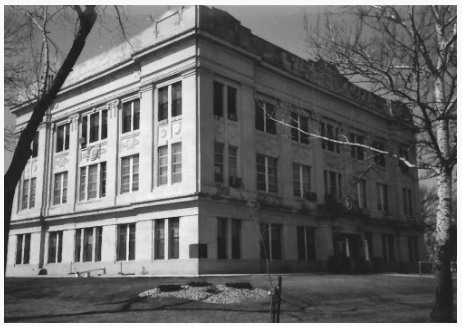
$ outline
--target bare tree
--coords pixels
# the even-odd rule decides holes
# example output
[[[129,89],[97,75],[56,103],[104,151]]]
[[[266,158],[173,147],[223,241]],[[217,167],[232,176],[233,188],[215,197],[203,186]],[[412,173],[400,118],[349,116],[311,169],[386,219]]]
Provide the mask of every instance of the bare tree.
[[[16,186],[31,154],[31,146],[34,136],[46,113],[57,96],[67,78],[73,69],[84,47],[88,36],[98,20],[102,25],[108,17],[108,7],[90,5],[84,6],[10,6],[5,8],[5,75],[4,79],[5,87],[5,106],[9,108],[19,105],[32,105],[33,112],[26,126],[19,135],[17,144],[10,167],[4,176],[4,250],[5,270],[8,250],[8,237],[9,233],[13,200]],[[67,53],[59,47],[51,31],[67,32],[73,36],[73,42]],[[125,37],[122,23],[125,15],[115,6],[115,15]]]
[[[359,84],[375,94],[389,99],[391,111],[404,106],[408,108],[411,116],[407,119],[409,123],[402,124],[403,128],[413,127],[417,134],[415,145],[418,154],[416,164],[410,163],[403,154],[359,144],[354,144],[347,138],[327,138],[317,133],[309,133],[311,137],[321,138],[329,142],[366,147],[375,153],[392,156],[409,166],[425,170],[428,176],[437,176],[437,192],[436,227],[434,247],[435,285],[435,302],[430,316],[433,322],[445,322],[453,320],[453,289],[450,262],[456,242],[455,224],[453,218],[453,171],[457,161],[457,140],[456,136],[457,104],[457,35],[456,28],[457,18],[456,7],[446,6],[409,6],[405,7],[381,6],[342,7],[338,12],[326,12],[321,21],[311,24],[306,20],[309,47],[324,73],[340,74],[350,79],[351,83]],[[406,120],[401,114],[397,119]]]

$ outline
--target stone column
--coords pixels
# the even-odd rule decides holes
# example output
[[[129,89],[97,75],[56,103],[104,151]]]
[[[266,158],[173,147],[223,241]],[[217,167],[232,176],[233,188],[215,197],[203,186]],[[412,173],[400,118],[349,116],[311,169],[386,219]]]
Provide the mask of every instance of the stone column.
[[[80,157],[79,130],[79,114],[75,114],[70,117],[70,129],[69,148],[69,152],[67,169],[68,175],[67,202],[70,207],[72,207],[73,212],[75,210],[76,194],[78,187],[77,173],[79,165]]]
[[[117,193],[118,167],[119,163],[118,158],[118,152],[119,150],[118,145],[119,141],[118,134],[119,125],[118,120],[118,114],[119,100],[115,100],[108,103],[108,138],[107,151],[107,168],[106,194],[107,198],[111,198],[115,205],[115,197]]]
[[[345,252],[347,257],[350,257],[350,254],[349,241],[347,237],[345,240]]]
[[[140,94],[140,160],[139,171],[142,176],[140,179],[140,192],[150,192],[153,188],[153,180],[152,175],[154,166],[152,157],[153,145],[153,88],[151,84],[141,89]]]
[[[369,253],[368,241],[366,240],[364,240],[365,256],[365,260],[368,261],[370,260]]]

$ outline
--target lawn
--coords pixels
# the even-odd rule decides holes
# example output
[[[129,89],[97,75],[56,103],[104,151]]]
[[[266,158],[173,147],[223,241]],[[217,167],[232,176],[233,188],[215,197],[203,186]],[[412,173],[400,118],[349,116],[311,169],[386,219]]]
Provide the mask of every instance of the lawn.
[[[9,322],[267,322],[269,318],[269,298],[226,305],[205,303],[175,298],[137,298],[139,293],[162,284],[186,284],[191,281],[224,284],[228,282],[249,282],[255,287],[268,289],[268,282],[264,275],[247,276],[183,278],[150,278],[144,277],[106,278],[102,277],[86,278],[5,278],[4,321]],[[377,275],[294,275],[283,277],[283,296],[281,322],[427,322],[433,299],[433,278]]]

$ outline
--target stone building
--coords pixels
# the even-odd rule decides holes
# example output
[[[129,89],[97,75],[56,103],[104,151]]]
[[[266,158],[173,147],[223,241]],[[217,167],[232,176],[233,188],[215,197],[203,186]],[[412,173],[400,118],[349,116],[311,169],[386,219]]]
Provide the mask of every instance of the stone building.
[[[397,163],[396,159],[375,154],[366,149],[337,144],[305,136],[300,130],[395,151],[415,161],[413,129],[406,109],[377,97],[351,84],[322,63],[304,60],[254,35],[226,12],[203,6],[191,6],[167,12],[147,30],[132,39],[133,49],[125,43],[79,65],[73,71],[40,127],[33,145],[33,153],[16,190],[9,243],[7,275],[33,275],[43,268],[50,274],[62,274],[102,267],[110,274],[193,275],[209,273],[257,273],[265,271],[264,255],[256,226],[260,226],[272,271],[303,272],[326,271],[328,256],[349,255],[359,266],[364,259],[382,260],[383,271],[411,271],[425,255],[420,217],[417,172]],[[17,117],[17,130],[24,128],[31,114],[31,104],[11,109]],[[273,117],[297,128],[274,122]]]

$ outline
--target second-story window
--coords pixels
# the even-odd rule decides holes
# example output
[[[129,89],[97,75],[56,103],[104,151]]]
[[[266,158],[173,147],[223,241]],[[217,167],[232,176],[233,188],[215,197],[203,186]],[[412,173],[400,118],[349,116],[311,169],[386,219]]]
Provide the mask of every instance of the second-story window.
[[[67,202],[67,181],[68,173],[66,172],[63,172],[55,174],[54,187],[53,205],[58,205],[63,204]]]
[[[291,139],[297,142],[307,144],[309,143],[309,139],[307,134],[308,132],[308,118],[300,115],[296,113],[291,112],[290,114],[291,118],[290,125],[291,123]]]
[[[36,132],[33,139],[32,146],[32,152],[31,157],[34,158],[38,156],[38,149],[39,143],[38,145],[39,136],[39,132]]]
[[[359,181],[357,185],[358,197],[358,204],[359,208],[365,209],[367,208],[367,204],[366,185],[366,180],[363,180],[363,179]]]
[[[382,153],[379,153],[374,151],[373,153],[374,157],[374,163],[380,166],[386,167],[386,155]],[[385,150],[385,145],[383,142],[375,141],[374,141],[372,145],[373,148],[383,151]]]
[[[311,169],[310,167],[302,164],[293,163],[293,195],[297,197],[308,198],[308,195],[311,191],[311,176],[310,178]]]
[[[326,197],[325,199],[326,203],[337,202],[341,199],[342,195],[342,175],[343,174],[330,171],[324,170],[324,184]]]
[[[404,208],[404,212],[406,215],[413,216],[413,208],[412,193],[411,189],[403,188],[403,196]]]
[[[321,122],[321,136],[324,137],[329,138],[327,139],[337,140],[338,136],[340,132],[340,128],[335,126],[333,124]],[[322,140],[322,148],[332,152],[340,153],[340,145],[337,143],[330,141],[326,140]]]
[[[36,182],[36,178],[32,178],[30,179],[24,179],[22,183],[21,196],[21,209],[29,209],[35,207]]]
[[[351,146],[351,157],[360,160],[364,160],[364,148],[359,146]],[[364,137],[353,133],[351,133],[350,136],[350,141],[351,143],[364,144]]]
[[[218,182],[223,183],[224,181],[224,144],[215,142],[214,147],[214,162],[215,160],[214,167],[214,178],[215,182]]]
[[[81,135],[82,143],[81,141],[82,148],[86,148],[88,144],[101,140],[106,139],[107,137],[108,110],[106,109],[94,113],[83,116],[82,119]]]
[[[134,100],[123,103],[122,114],[122,133],[125,133],[140,129],[140,102],[139,98]]]
[[[177,183],[182,181],[182,143],[180,142],[178,143],[172,144],[172,184]]]
[[[164,185],[168,184],[168,146],[164,145],[166,146],[162,146],[158,147],[158,186]]]
[[[121,158],[121,194],[125,193],[134,192],[139,190],[139,154],[131,156]]]
[[[213,99],[214,111],[214,115],[217,117],[223,117],[227,113],[228,119],[236,121],[237,119],[237,89],[233,87],[214,81]]]
[[[70,149],[69,148],[70,128],[70,124],[69,123],[65,124],[64,124],[57,127],[56,148],[56,152],[59,152]]]
[[[169,108],[171,111],[171,116],[174,117],[182,115],[182,81],[160,88],[158,92],[158,121],[168,120],[169,115]],[[169,98],[171,98],[171,109],[170,106]]]
[[[377,209],[380,211],[384,212],[388,212],[389,211],[388,194],[388,185],[377,183],[376,191],[377,193]]]
[[[399,150],[399,157],[403,158],[407,161],[409,162],[409,152],[407,149],[401,148]],[[406,163],[401,160],[399,160],[398,163],[399,166],[402,172],[402,173],[406,173],[409,171],[409,167]]]
[[[257,154],[257,190],[276,193],[278,192],[277,175],[277,158],[273,158],[268,156],[260,155],[262,154]]]
[[[103,197],[106,195],[106,162],[100,163],[80,168],[80,201]]]
[[[255,125],[256,129],[264,132],[272,134],[276,134],[275,108],[276,107],[272,104],[264,101],[256,100],[255,103],[256,116],[255,117]]]
[[[237,170],[237,154],[238,148],[234,146],[229,145],[228,148],[228,167],[229,183],[231,187],[232,185],[236,183],[236,179],[238,175]]]

